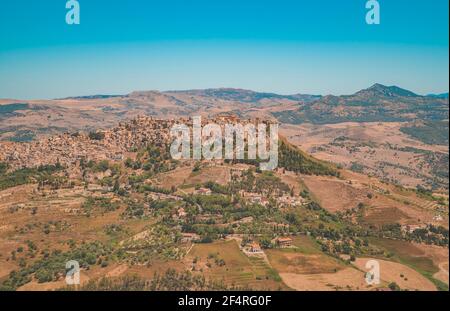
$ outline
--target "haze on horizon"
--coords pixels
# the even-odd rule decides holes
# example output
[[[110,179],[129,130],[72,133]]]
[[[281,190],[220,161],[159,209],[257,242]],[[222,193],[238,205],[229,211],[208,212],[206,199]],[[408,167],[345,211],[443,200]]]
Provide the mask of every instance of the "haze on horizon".
[[[103,0],[81,1],[81,25],[71,26],[65,24],[65,2],[43,1],[26,3],[9,0],[3,2],[0,14],[0,98],[39,99],[100,94],[125,94],[139,90],[178,90],[228,87],[283,94],[351,94],[377,83],[402,87],[418,94],[448,93],[449,74],[448,67],[448,0],[428,1],[408,0],[381,1],[381,25],[371,27],[365,23],[365,2],[323,0],[319,1],[228,0],[220,1],[193,0],[188,3],[179,0],[129,1],[122,3]]]

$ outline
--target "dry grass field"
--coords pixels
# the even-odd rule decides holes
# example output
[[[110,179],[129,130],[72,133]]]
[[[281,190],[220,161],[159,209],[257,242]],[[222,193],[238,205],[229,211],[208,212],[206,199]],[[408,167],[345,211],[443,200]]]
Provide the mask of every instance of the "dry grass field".
[[[321,205],[330,212],[335,212],[355,208],[360,203],[366,203],[370,200],[367,197],[368,189],[361,189],[348,183],[347,181],[335,178],[311,176],[304,176],[302,179],[307,187],[318,200]]]
[[[369,290],[373,287],[369,287],[365,282],[364,275],[362,272],[352,268],[345,268],[334,273],[320,273],[308,274],[286,273],[280,273],[280,276],[287,285],[292,288],[299,291],[340,291]]]
[[[414,246],[424,252],[424,255],[428,257],[433,261],[434,265],[438,267],[439,271],[434,274],[433,277],[443,282],[448,285],[449,283],[449,251],[447,248],[430,245],[414,244]]]
[[[217,242],[210,244],[196,244],[189,253],[184,260],[188,266],[192,266],[193,270],[198,272],[217,281],[222,281],[227,284],[242,287],[249,286],[256,289],[288,289],[281,281],[276,271],[267,265],[262,258],[247,257],[239,248],[235,240],[222,242]],[[224,261],[224,266],[219,263],[220,259]]]
[[[279,272],[284,283],[295,290],[306,291],[312,291],[317,290],[321,291],[336,290],[361,290],[367,287],[364,278],[364,273],[346,265],[334,258],[328,256],[320,252],[317,244],[308,237],[305,236],[293,237],[293,244],[295,248],[279,249],[266,250],[271,265]]]
[[[408,267],[412,268],[428,279],[434,278],[448,286],[448,267],[449,255],[448,248],[414,243],[409,243],[405,241],[399,241],[384,239],[374,239],[370,242],[384,249],[390,254],[391,259]]]
[[[380,265],[380,275],[381,281],[387,284],[394,282],[399,285],[401,289],[413,290],[428,291],[435,291],[436,287],[433,283],[424,276],[418,272],[411,268],[405,265],[399,263],[382,260],[377,259]],[[357,258],[353,264],[359,269],[364,271],[366,263],[372,258]]]

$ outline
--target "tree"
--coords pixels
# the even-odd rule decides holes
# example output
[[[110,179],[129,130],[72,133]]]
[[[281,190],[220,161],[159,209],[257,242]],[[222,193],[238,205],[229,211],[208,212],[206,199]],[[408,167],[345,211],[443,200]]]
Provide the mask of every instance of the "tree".
[[[3,162],[0,162],[0,175],[3,174],[5,174],[8,168],[8,164]]]
[[[115,179],[114,185],[113,188],[113,192],[118,193],[120,189],[120,184],[118,179]]]
[[[35,277],[38,281],[38,283],[43,283],[50,282],[53,280],[53,276],[51,272],[45,269],[40,269],[35,273]]]
[[[201,167],[200,163],[198,162],[196,162],[193,169],[193,172],[197,172],[200,171]]]
[[[131,158],[127,158],[124,163],[126,167],[131,168],[132,168],[133,164],[133,160]]]
[[[388,285],[389,289],[391,289],[393,291],[400,291],[400,287],[399,286],[396,282],[393,282]]]
[[[104,133],[98,132],[90,132],[89,134],[89,138],[92,140],[103,140],[105,136]]]
[[[260,243],[261,247],[264,249],[269,249],[273,247],[272,243],[271,243],[270,239],[266,238],[261,238]]]

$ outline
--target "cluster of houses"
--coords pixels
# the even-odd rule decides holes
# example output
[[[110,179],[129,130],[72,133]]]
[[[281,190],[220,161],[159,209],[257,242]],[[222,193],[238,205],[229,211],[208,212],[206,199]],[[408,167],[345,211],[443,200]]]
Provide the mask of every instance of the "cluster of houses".
[[[264,206],[268,206],[269,204],[269,200],[265,197],[260,194],[256,193],[248,193],[250,192],[241,191],[240,194],[240,196],[250,202],[250,203],[257,204]]]
[[[277,203],[281,206],[292,206],[296,207],[301,206],[309,202],[303,198],[298,196],[294,196],[284,195],[284,196],[277,198]]]
[[[296,207],[301,206],[307,203],[307,202],[308,201],[301,197],[297,196],[284,195],[280,197],[277,197],[275,200],[279,207],[288,206],[292,206]],[[243,191],[241,191],[240,196],[250,202],[250,203],[257,204],[267,207],[268,206],[270,202],[268,198],[258,193],[251,193]]]
[[[293,246],[293,240],[289,237],[279,237],[271,241],[274,246],[281,248],[289,248]],[[257,242],[254,241],[250,243],[245,247],[245,251],[251,254],[258,254],[263,253],[263,251],[261,247]]]
[[[167,200],[175,201],[179,201],[183,200],[183,198],[175,195],[160,193],[153,192],[149,192],[147,196],[149,198],[156,201]]]
[[[98,135],[94,136],[84,133],[69,134],[67,133],[54,136],[27,143],[16,143],[2,144],[0,150],[0,161],[6,162],[14,169],[33,166],[48,165],[59,163],[66,167],[75,167],[81,159],[97,161],[105,160],[116,161],[123,160],[126,153],[135,148],[147,145],[150,143],[161,146],[170,141],[170,129],[175,122],[174,120],[157,120],[150,117],[141,116],[129,122],[125,123],[121,123],[113,129],[97,132]]]

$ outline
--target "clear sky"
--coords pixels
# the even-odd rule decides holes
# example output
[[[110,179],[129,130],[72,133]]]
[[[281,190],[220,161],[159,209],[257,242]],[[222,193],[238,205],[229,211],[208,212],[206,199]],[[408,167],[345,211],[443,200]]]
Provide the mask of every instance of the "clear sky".
[[[165,90],[222,87],[233,87],[281,93],[348,94],[377,83],[400,86],[422,94],[447,92],[449,80],[448,45],[448,0],[379,0],[381,8],[381,24],[374,26],[365,24],[365,0],[108,0],[79,0],[81,8],[81,24],[69,26],[65,22],[66,0],[1,0],[0,5],[0,98],[52,98],[81,95],[104,94],[123,94],[136,90]]]

